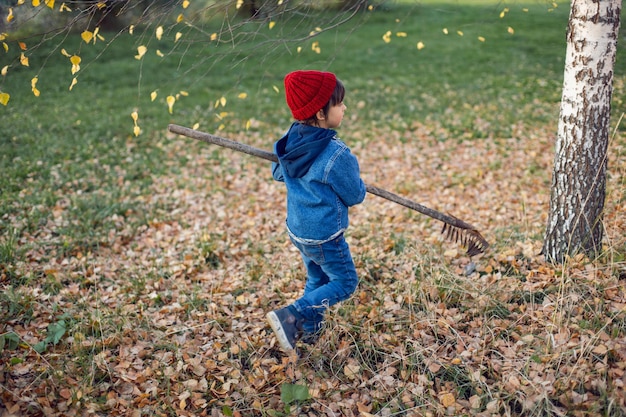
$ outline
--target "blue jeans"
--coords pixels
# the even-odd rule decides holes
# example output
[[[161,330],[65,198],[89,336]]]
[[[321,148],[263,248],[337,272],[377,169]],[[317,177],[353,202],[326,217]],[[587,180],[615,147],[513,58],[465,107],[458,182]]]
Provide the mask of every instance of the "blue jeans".
[[[355,266],[347,243],[342,234],[333,240],[320,244],[305,244],[292,239],[292,243],[300,250],[307,272],[307,278],[303,296],[294,302],[293,306],[304,317],[303,330],[307,333],[314,333],[320,330],[326,310],[331,306],[350,297],[356,290],[358,283],[358,278]]]

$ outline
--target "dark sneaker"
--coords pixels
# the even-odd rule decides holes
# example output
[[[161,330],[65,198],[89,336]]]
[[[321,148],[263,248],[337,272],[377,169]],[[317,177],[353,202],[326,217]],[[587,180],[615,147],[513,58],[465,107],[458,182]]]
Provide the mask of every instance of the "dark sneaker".
[[[289,308],[289,306],[281,309],[267,313],[266,317],[277,338],[278,342],[285,351],[292,351],[294,350],[301,331],[299,320]]]

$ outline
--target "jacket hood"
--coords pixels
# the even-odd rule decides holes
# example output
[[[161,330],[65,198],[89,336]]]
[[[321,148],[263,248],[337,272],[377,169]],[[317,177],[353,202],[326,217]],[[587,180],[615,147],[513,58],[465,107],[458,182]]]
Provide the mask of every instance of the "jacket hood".
[[[276,143],[275,150],[277,156],[281,164],[288,175],[293,178],[301,178],[306,174],[317,157],[326,147],[336,134],[335,130],[301,124],[296,122],[292,125],[287,133]]]

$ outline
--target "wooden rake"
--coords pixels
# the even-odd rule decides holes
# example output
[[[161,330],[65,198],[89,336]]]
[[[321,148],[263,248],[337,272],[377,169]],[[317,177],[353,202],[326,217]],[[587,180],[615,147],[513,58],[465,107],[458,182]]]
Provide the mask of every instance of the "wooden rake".
[[[440,212],[380,188],[366,184],[366,188],[368,192],[428,216],[444,223],[442,232],[449,240],[459,243],[467,249],[467,255],[471,257],[485,252],[490,245],[475,227],[451,215]],[[278,158],[274,153],[266,151],[241,143],[175,124],[171,124],[167,127],[170,132],[208,143],[217,145],[274,162],[278,162]]]

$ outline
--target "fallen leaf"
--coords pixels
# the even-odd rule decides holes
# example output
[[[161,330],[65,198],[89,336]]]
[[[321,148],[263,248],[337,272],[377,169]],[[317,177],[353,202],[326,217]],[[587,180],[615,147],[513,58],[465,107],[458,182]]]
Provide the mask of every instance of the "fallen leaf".
[[[442,405],[447,408],[455,404],[456,400],[454,394],[452,393],[447,392],[439,395],[439,400]]]

